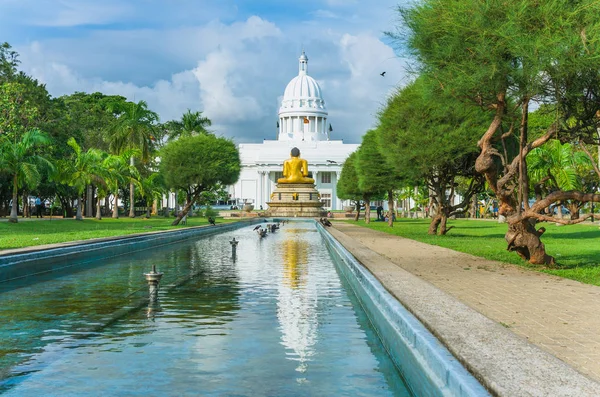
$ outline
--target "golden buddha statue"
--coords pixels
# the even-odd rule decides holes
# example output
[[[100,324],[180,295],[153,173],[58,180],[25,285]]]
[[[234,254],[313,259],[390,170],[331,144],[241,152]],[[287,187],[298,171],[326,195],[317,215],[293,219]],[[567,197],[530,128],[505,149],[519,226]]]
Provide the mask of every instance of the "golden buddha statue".
[[[283,178],[279,178],[276,183],[313,184],[315,179],[308,177],[308,164],[306,160],[300,158],[300,152],[298,148],[294,147],[291,151],[291,157],[283,162]]]

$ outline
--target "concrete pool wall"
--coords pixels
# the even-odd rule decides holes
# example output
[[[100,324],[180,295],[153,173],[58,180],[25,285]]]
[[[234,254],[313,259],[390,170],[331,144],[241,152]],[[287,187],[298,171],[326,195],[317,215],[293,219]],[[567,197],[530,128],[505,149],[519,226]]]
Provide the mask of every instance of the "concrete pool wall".
[[[378,333],[383,344],[415,394],[419,396],[490,396],[488,392],[424,326],[386,290],[376,278],[363,266],[335,239],[319,223],[318,228],[327,243],[339,269],[351,286]]]

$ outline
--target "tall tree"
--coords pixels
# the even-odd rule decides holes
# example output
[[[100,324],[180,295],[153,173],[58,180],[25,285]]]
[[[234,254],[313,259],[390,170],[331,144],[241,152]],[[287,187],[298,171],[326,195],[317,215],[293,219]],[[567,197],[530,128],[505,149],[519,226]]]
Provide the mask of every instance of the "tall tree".
[[[168,130],[168,139],[171,140],[184,136],[188,136],[202,134],[210,134],[212,133],[206,128],[212,125],[211,119],[203,116],[201,111],[192,112],[189,108],[182,116],[180,120],[168,122],[167,128]]]
[[[154,201],[162,199],[163,194],[167,192],[167,189],[165,188],[163,174],[156,172],[151,172],[145,176],[140,178],[140,189],[142,197],[145,199],[147,209],[146,212],[146,218],[150,218],[151,214],[151,208]]]
[[[542,211],[558,201],[575,200],[583,202],[600,201],[600,195],[579,191],[556,191],[530,205],[529,198],[529,178],[526,157],[534,149],[557,137],[562,141],[582,140],[591,142],[596,139],[597,111],[600,106],[600,71],[597,58],[600,48],[600,3],[594,0],[545,0],[484,1],[474,0],[423,0],[412,7],[399,10],[406,27],[394,36],[405,42],[424,72],[434,77],[445,91],[466,102],[489,110],[494,117],[487,128],[481,131],[478,145],[481,150],[476,162],[476,170],[484,176],[500,204],[498,213],[507,217],[508,230],[505,236],[509,249],[533,264],[553,264],[556,260],[547,253],[540,237],[546,229],[534,229],[537,221],[558,221]],[[530,137],[528,116],[531,101],[553,102],[557,109],[557,121],[539,137]],[[517,155],[513,156],[495,146],[514,136],[519,142]],[[576,220],[557,220],[562,224],[572,224],[588,219],[589,215]]]
[[[388,162],[386,157],[382,154],[382,150],[377,130],[369,130],[362,138],[362,142],[356,156],[355,165],[358,177],[359,187],[363,194],[363,198],[365,201],[365,222],[370,223],[370,202],[372,198],[378,198],[383,197],[387,192],[388,198],[392,196],[392,206],[388,208],[393,208],[393,191],[399,186],[399,181],[395,172]],[[393,227],[393,217],[391,209],[388,224]]]
[[[18,59],[18,53],[12,49],[9,43],[5,42],[0,45],[0,84],[14,79],[17,74],[17,67],[20,62]]]
[[[40,170],[42,167],[53,168],[52,163],[42,155],[38,154],[38,149],[50,143],[50,139],[44,134],[38,130],[29,130],[19,139],[11,138],[6,135],[0,135],[0,172],[4,172],[10,176],[12,180],[12,207],[9,222],[18,223],[18,191],[19,187],[24,186],[34,189],[40,182],[41,178]]]
[[[341,199],[353,201],[356,209],[355,221],[358,221],[360,215],[361,201],[364,196],[363,192],[360,188],[359,182],[359,178],[356,165],[357,152],[353,152],[345,161],[342,169],[341,174],[336,186],[337,197]]]
[[[464,211],[470,203],[471,196],[483,186],[483,179],[475,172],[474,165],[477,154],[476,144],[480,132],[489,122],[488,114],[475,107],[466,107],[459,101],[447,95],[441,90],[436,88],[432,81],[424,75],[402,89],[395,95],[389,99],[387,107],[380,113],[379,121],[380,129],[380,144],[387,143],[387,150],[383,151],[389,162],[394,165],[396,173],[402,174],[407,181],[425,181],[430,191],[432,206],[435,210],[428,233],[446,235],[448,218]],[[458,177],[467,177],[471,182],[464,191],[460,202],[454,203]]]
[[[72,137],[67,143],[73,150],[73,156],[69,159],[62,160],[58,165],[55,178],[76,188],[78,196],[76,219],[83,220],[82,211],[83,194],[88,185],[93,183],[99,185],[106,185],[107,170],[103,165],[103,160],[106,154],[100,150],[96,149],[91,149],[84,151]]]
[[[58,98],[64,105],[64,109],[69,122],[70,136],[75,137],[82,145],[83,149],[95,148],[108,151],[111,137],[107,135],[111,130],[126,106],[127,101],[124,97],[116,95],[105,95],[99,92],[90,94],[82,92],[77,92],[70,95],[66,95]]]
[[[186,192],[186,202],[183,209],[172,224],[177,225],[199,199],[203,192],[218,190],[220,186],[234,184],[239,178],[241,166],[238,150],[233,142],[224,138],[219,138],[212,135],[184,136],[169,143],[162,149],[161,154],[160,170],[164,178],[166,186],[172,189],[182,190]]]
[[[116,122],[111,128],[110,133],[110,147],[113,152],[120,154],[127,150],[139,150],[142,161],[147,161],[149,158],[154,138],[155,125],[159,120],[158,116],[154,111],[149,110],[145,101],[140,101],[136,103],[129,102],[124,105],[120,105],[113,110],[120,110],[121,113]],[[135,217],[134,206],[135,208],[135,184],[133,179],[130,180],[130,202],[129,217]],[[135,158],[132,154],[130,158],[130,166],[135,166]]]

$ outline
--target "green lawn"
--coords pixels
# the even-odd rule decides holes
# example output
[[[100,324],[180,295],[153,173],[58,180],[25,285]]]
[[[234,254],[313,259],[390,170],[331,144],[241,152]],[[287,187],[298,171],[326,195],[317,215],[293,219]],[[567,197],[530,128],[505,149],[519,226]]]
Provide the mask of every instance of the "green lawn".
[[[170,226],[175,218],[154,217],[150,219],[138,218],[122,218],[118,219],[106,218],[99,221],[95,219],[86,219],[79,221],[72,219],[60,219],[28,221],[20,221],[16,224],[12,224],[5,221],[0,221],[0,253],[5,249],[16,248],[94,238],[115,236],[163,230],[175,229],[209,224],[204,217],[194,217],[188,218],[187,225]],[[218,218],[217,223],[229,222],[233,220]]]
[[[552,224],[545,223],[546,232],[542,238],[548,253],[556,258],[557,266],[553,269],[530,265],[522,260],[516,253],[506,251],[506,244],[504,237],[507,228],[507,224],[499,224],[493,221],[469,220],[449,220],[449,226],[456,226],[445,236],[431,236],[427,234],[429,220],[415,219],[401,219],[390,229],[385,222],[372,222],[367,226],[362,219],[358,225],[427,243],[440,246],[486,258],[514,264],[586,283],[600,286],[600,231],[599,224],[592,225],[588,224],[583,225],[559,226]]]

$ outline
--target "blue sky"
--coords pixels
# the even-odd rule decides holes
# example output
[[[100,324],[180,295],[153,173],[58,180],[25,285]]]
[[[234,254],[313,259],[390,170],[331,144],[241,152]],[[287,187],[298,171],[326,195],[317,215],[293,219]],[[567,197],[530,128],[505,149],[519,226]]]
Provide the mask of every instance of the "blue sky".
[[[215,132],[239,142],[255,142],[275,138],[278,105],[286,85],[297,73],[297,59],[303,46],[309,58],[309,74],[321,84],[333,129],[332,139],[342,139],[349,143],[358,143],[362,134],[375,124],[377,111],[397,86],[404,85],[409,77],[402,59],[398,58],[383,32],[393,29],[398,20],[395,10],[400,0],[359,1],[349,0],[262,1],[240,0],[0,0],[0,42],[7,41],[21,54],[22,69],[45,83],[51,95],[58,96],[78,91],[125,95],[130,100],[146,100],[164,121],[179,117],[186,109],[201,110],[212,120]],[[378,74],[386,70],[385,78]]]

